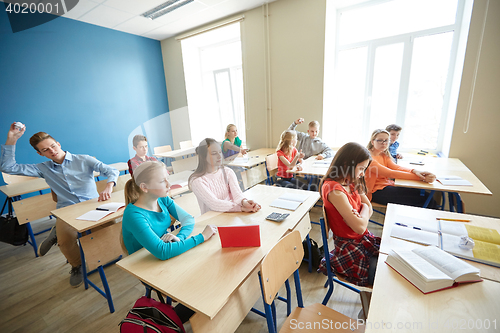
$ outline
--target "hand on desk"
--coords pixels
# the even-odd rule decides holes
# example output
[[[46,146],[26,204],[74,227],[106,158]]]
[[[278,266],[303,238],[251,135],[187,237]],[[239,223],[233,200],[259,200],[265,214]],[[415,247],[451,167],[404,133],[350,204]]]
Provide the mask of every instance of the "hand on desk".
[[[111,194],[113,190],[114,182],[109,182],[106,187],[99,195],[98,201],[105,201],[111,198]]]
[[[416,175],[420,177],[420,180],[429,183],[431,183],[435,181],[436,177],[435,175],[429,172],[425,171],[419,171],[414,169],[414,170],[411,171]]]
[[[217,233],[217,227],[213,225],[207,225],[203,231],[202,234],[204,238],[205,242],[206,241],[212,237],[213,235]]]
[[[316,158],[318,160],[323,160],[324,159],[323,155],[317,155]]]
[[[243,155],[247,154],[248,149],[244,148],[240,148],[240,153]]]
[[[252,200],[243,199],[242,202],[242,206],[241,211],[244,212],[256,212],[260,210],[261,208],[261,206]]]
[[[178,237],[170,233],[165,233],[160,239],[166,243],[173,242],[178,242],[181,240]]]

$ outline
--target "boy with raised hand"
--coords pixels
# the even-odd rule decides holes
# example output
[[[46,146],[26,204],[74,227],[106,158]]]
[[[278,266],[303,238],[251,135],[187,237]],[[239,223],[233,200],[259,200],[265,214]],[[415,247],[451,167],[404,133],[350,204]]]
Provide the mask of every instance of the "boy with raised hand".
[[[306,159],[313,155],[317,155],[316,159],[321,160],[325,158],[333,157],[333,152],[331,148],[318,137],[320,129],[320,125],[318,121],[310,121],[308,130],[307,134],[302,132],[297,131],[297,138],[298,142],[296,147],[299,152],[301,149],[305,156],[304,158]],[[299,118],[290,125],[289,130],[295,130],[296,126],[304,122],[304,118]]]
[[[143,134],[139,134],[134,136],[133,141],[133,148],[136,153],[134,157],[128,160],[129,172],[132,176],[134,169],[142,163],[148,161],[158,161],[156,157],[147,156],[148,148],[147,138]]]
[[[98,197],[101,202],[109,199],[118,177],[119,171],[107,165],[88,155],[77,155],[61,149],[61,144],[45,132],[39,132],[30,137],[30,143],[39,155],[47,157],[50,161],[34,164],[17,164],[15,160],[15,146],[17,141],[25,132],[27,126],[16,126],[14,122],[10,127],[5,145],[1,145],[0,169],[4,173],[44,178],[52,190],[57,196],[57,209]],[[66,223],[57,219],[56,224],[52,229],[47,239],[42,242],[38,249],[38,254],[43,257],[53,245],[58,244],[61,251],[72,267],[70,274],[70,285],[77,288],[83,281],[80,252],[77,242],[77,231]],[[99,195],[97,192],[93,172],[99,172],[109,179],[106,188]]]

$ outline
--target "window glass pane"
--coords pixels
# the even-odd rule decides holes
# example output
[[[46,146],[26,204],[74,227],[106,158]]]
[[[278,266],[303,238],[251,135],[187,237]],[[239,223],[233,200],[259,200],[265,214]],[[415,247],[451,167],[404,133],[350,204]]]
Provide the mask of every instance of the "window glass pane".
[[[370,134],[375,129],[384,128],[388,125],[396,122],[401,76],[402,63],[404,47],[402,42],[397,44],[389,45],[378,47],[375,52],[374,74],[371,103],[369,129]]]
[[[339,52],[337,67],[336,95],[337,99],[335,110],[336,117],[333,125],[336,126],[334,144],[336,146],[340,146],[347,142],[359,140],[363,133],[361,122],[359,122],[359,126],[352,126],[352,121],[357,122],[361,119],[363,119],[367,54],[367,48],[363,47]],[[325,124],[324,130],[331,128],[329,124]]]
[[[402,140],[401,145],[407,148],[419,148],[424,147],[432,149],[437,148],[439,129],[442,113],[443,100],[448,71],[453,32],[439,34],[417,38],[414,41],[412,61],[405,124],[402,133]]]
[[[357,9],[342,11],[340,19],[340,24],[339,37],[341,45],[381,38],[448,25],[454,24],[458,0],[407,0],[403,1],[391,1],[376,5],[368,6]]]

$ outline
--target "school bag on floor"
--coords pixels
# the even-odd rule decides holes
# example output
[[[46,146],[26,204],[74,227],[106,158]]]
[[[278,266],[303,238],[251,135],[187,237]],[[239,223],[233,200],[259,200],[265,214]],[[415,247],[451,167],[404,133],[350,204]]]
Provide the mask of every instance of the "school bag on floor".
[[[176,333],[185,333],[184,327],[180,319],[171,305],[166,304],[161,294],[157,292],[160,302],[146,296],[139,298],[127,315],[119,324],[121,333]]]

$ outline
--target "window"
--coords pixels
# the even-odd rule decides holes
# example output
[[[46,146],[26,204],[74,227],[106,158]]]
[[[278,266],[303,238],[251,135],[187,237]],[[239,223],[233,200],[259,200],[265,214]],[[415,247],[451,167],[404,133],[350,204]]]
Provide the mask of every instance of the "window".
[[[335,49],[331,57],[325,56],[325,69],[335,68],[325,73],[325,103],[323,123],[333,130],[323,132],[323,139],[332,146],[339,147],[350,140],[366,145],[373,130],[395,123],[404,127],[399,140],[402,150],[423,149],[442,151],[447,118],[456,110],[449,111],[451,85],[461,78],[453,78],[464,9],[465,0],[393,0],[389,1],[372,1],[359,5],[337,10],[334,18],[327,15],[327,30],[329,25],[328,20],[335,21],[335,34],[327,32],[326,48]],[[327,61],[334,61],[334,66],[328,65]]]
[[[222,140],[227,125],[231,123],[236,125],[238,129],[238,135],[242,141],[246,141],[245,122],[241,47],[240,34],[240,23],[236,23],[181,40],[188,106],[192,141],[196,144],[205,138],[210,137],[218,140]]]

